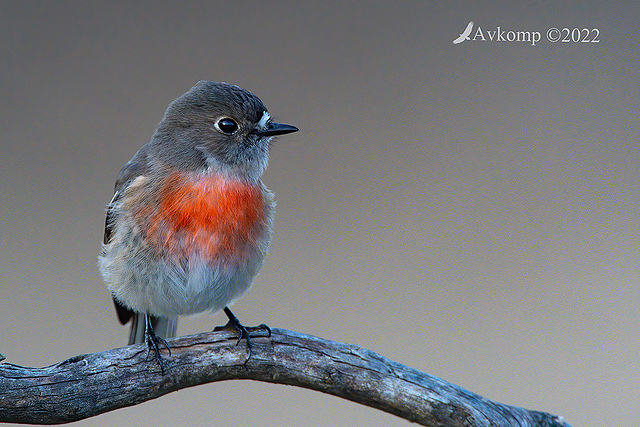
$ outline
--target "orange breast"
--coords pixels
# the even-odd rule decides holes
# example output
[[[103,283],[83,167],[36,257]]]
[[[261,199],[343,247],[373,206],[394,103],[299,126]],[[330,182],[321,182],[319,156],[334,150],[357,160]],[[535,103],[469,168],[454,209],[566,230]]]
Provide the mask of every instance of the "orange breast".
[[[157,245],[163,246],[165,250],[179,257],[187,257],[192,254],[198,254],[211,259],[223,257],[242,258],[263,233],[265,216],[265,206],[260,186],[239,182],[231,182],[214,175],[190,176],[175,172],[168,177],[160,191],[158,209],[148,218],[147,237]]]

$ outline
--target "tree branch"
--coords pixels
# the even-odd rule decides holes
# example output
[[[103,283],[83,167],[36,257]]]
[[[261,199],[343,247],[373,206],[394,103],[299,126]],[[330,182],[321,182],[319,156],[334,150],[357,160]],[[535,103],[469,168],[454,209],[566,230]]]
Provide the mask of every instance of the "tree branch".
[[[43,424],[60,424],[79,420],[156,398],[176,390],[211,382],[234,379],[246,379],[298,386],[327,393],[382,410],[426,426],[468,427],[487,426],[570,427],[561,417],[497,403],[439,379],[389,360],[373,352],[354,345],[339,343],[285,330],[273,328],[271,336],[252,334],[252,351],[250,359],[244,341],[237,345],[237,337],[227,331],[198,334],[169,340],[172,355],[162,351],[165,368],[164,376],[153,357],[146,361],[147,349],[142,345],[135,345],[103,352],[77,356],[46,368],[29,368],[0,362],[0,422]]]

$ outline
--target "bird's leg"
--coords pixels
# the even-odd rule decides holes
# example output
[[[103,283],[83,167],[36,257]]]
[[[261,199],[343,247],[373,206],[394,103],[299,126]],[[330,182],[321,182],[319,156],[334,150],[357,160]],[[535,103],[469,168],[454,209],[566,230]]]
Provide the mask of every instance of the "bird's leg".
[[[167,349],[169,353],[169,356],[171,356],[171,350],[166,340],[156,335],[151,322],[151,316],[145,313],[145,340],[147,347],[147,355],[146,359],[148,360],[152,349],[155,353],[155,357],[160,366],[162,375],[164,372],[164,364],[159,350],[158,343],[164,345]]]
[[[271,336],[271,329],[265,324],[261,324],[257,326],[251,327],[246,327],[240,323],[236,316],[234,315],[228,307],[224,307],[224,312],[229,319],[228,324],[214,328],[214,331],[224,330],[228,330],[230,329],[238,332],[239,336],[238,340],[236,344],[237,346],[244,337],[247,341],[247,345],[249,352],[249,358],[251,355],[251,343],[249,333],[254,331],[261,330],[266,330],[269,334],[266,336]]]

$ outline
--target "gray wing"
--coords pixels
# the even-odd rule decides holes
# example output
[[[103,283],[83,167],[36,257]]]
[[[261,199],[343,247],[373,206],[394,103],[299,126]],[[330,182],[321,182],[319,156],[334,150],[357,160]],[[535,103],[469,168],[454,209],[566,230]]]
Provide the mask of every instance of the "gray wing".
[[[103,240],[104,244],[108,244],[110,240],[112,232],[112,226],[115,215],[113,208],[121,195],[122,189],[128,185],[133,180],[137,177],[145,174],[148,170],[148,166],[146,150],[147,146],[146,144],[135,154],[133,158],[124,165],[118,175],[115,185],[114,195],[107,207],[106,217],[104,238]]]

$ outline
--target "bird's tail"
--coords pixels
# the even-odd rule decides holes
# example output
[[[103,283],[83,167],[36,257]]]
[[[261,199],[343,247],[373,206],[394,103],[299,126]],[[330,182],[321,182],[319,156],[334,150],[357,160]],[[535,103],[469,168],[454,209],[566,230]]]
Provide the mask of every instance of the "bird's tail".
[[[173,337],[176,335],[177,323],[177,318],[168,318],[151,316],[151,322],[156,336],[165,339]],[[129,341],[129,345],[139,343],[145,343],[145,324],[144,315],[139,313],[134,313],[133,316]]]

